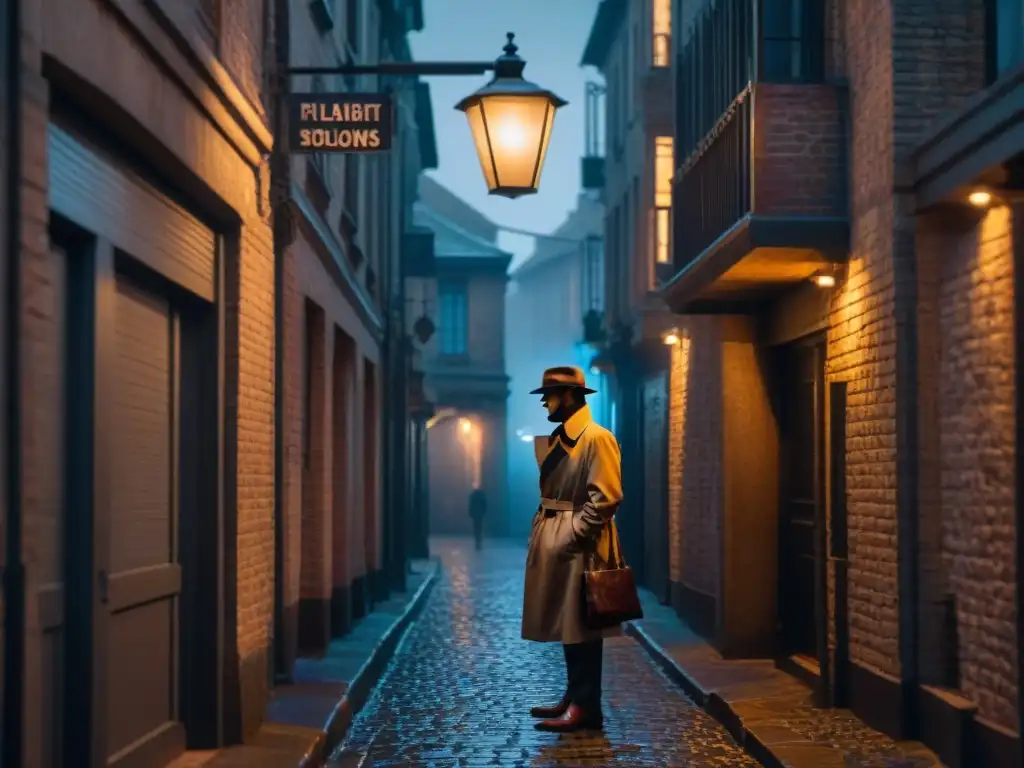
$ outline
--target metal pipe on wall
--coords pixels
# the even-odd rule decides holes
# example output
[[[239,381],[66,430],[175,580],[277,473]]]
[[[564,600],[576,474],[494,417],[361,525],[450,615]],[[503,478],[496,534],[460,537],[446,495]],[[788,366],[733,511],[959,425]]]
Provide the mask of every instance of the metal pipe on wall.
[[[4,0],[2,24],[5,110],[6,158],[4,221],[6,225],[4,287],[5,301],[4,330],[5,385],[4,400],[5,435],[3,452],[4,480],[4,557],[3,580],[4,609],[3,626],[3,707],[1,732],[3,765],[17,768],[23,764],[23,713],[25,629],[25,572],[22,557],[21,462],[20,452],[21,420],[20,402],[21,226],[22,112],[21,85],[21,0]]]
[[[290,177],[290,160],[286,150],[286,98],[292,83],[287,71],[290,62],[289,23],[289,3],[285,0],[266,0],[267,13],[272,15],[273,33],[271,37],[273,78],[271,96],[271,118],[273,122],[274,142],[270,164],[274,254],[274,333],[275,339],[274,386],[274,411],[275,449],[274,453],[275,503],[274,526],[275,540],[274,563],[274,630],[272,640],[271,669],[272,681],[290,679],[291,661],[286,641],[284,577],[285,567],[284,523],[286,498],[285,491],[284,389],[285,303],[285,255],[292,238],[292,222],[288,209]]]

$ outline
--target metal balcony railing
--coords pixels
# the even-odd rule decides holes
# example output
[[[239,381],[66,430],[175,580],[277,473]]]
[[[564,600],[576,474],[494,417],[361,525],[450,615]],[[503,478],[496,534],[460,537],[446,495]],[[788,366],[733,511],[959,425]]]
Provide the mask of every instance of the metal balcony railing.
[[[753,120],[751,90],[748,86],[735,99],[718,122],[679,168],[673,187],[675,266],[677,270],[685,268],[701,253],[749,212],[751,207],[751,132]]]

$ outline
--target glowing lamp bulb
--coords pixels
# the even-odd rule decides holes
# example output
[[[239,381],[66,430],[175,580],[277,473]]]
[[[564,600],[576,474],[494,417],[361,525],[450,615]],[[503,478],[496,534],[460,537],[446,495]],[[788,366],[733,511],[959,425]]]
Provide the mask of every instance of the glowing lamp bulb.
[[[988,191],[982,190],[977,190],[968,195],[968,202],[972,205],[979,208],[983,208],[989,205],[992,199],[992,195]]]
[[[821,288],[830,288],[835,286],[836,282],[834,275],[823,274],[815,276],[814,281],[817,286]]]
[[[465,434],[469,434],[472,428],[471,422],[467,419],[460,420],[460,425],[461,431]]]
[[[670,346],[678,344],[680,340],[678,334],[674,332],[671,332],[666,334],[663,338],[663,344]]]

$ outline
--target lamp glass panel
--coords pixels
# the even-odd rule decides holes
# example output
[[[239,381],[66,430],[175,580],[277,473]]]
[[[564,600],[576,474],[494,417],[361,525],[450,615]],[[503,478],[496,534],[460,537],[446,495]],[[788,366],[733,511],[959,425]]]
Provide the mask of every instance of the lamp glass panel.
[[[539,168],[550,133],[550,120],[544,120],[551,106],[547,95],[496,95],[483,97],[482,106],[490,144],[490,148],[497,171],[497,186],[503,188],[534,188],[539,178]]]
[[[483,174],[488,188],[491,192],[496,188],[497,184],[490,151],[490,142],[488,138],[488,132],[484,122],[484,115],[482,105],[478,103],[465,110]]]
[[[543,166],[545,161],[556,111],[555,107],[549,102],[547,106],[545,117],[545,124],[539,160],[535,170],[534,187],[539,187]]]

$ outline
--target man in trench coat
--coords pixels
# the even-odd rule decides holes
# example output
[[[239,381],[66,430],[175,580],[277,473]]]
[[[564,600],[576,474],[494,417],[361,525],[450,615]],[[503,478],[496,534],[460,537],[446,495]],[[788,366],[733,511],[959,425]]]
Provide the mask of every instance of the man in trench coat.
[[[524,640],[563,643],[567,675],[567,689],[558,705],[533,707],[531,715],[542,719],[537,729],[564,732],[602,727],[601,688],[603,637],[621,635],[621,626],[598,631],[588,629],[583,621],[582,582],[584,570],[602,570],[613,566],[613,552],[621,552],[613,517],[622,499],[620,450],[613,433],[593,421],[585,396],[595,391],[586,387],[584,373],[577,367],[549,368],[543,375],[542,386],[530,393],[541,395],[549,420],[559,425],[538,452],[541,502],[533,520],[527,555],[522,630]]]

